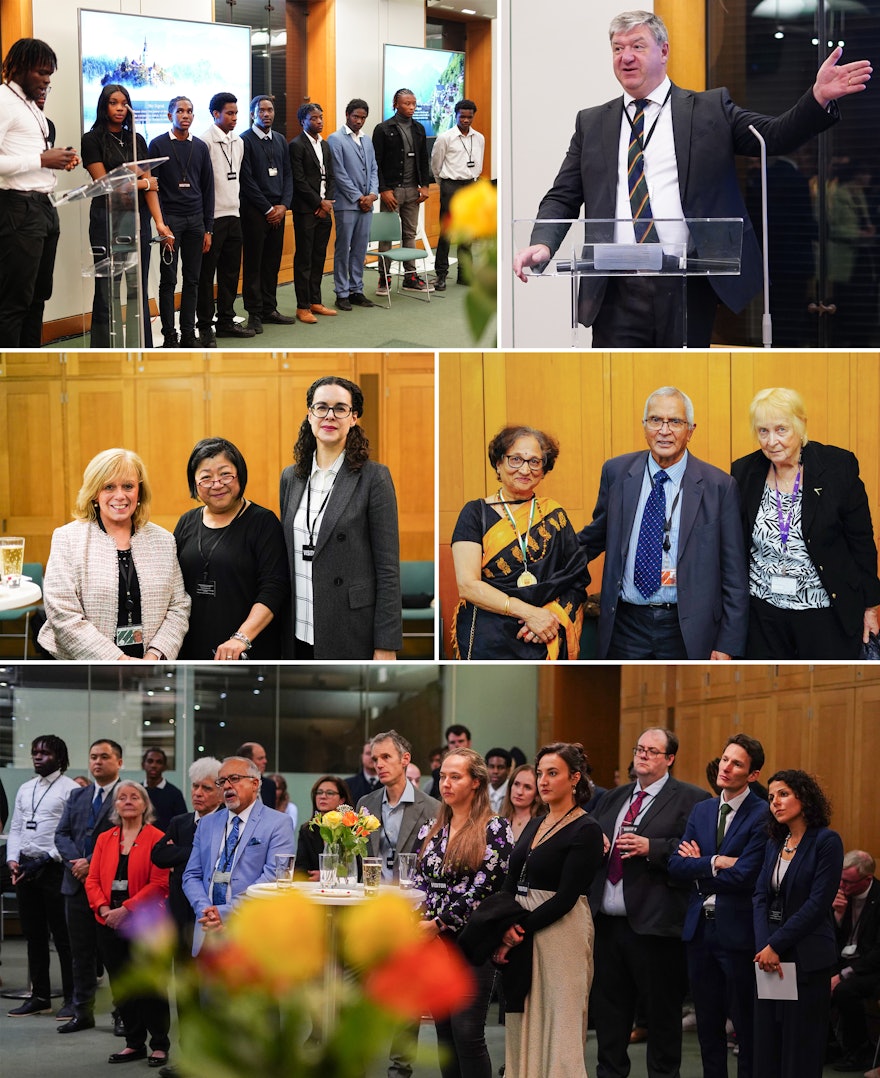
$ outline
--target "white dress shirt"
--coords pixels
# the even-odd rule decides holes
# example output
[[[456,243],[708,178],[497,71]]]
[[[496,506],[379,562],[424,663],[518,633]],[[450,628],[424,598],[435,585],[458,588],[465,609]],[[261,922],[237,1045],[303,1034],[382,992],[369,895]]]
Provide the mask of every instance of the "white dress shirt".
[[[601,912],[607,914],[615,916],[627,916],[624,898],[624,882],[622,878],[618,883],[613,884],[606,879],[601,905]],[[647,796],[642,801],[638,815],[634,818],[633,822],[637,827],[653,803],[657,795],[662,790],[669,778],[668,771],[664,776],[643,789]],[[641,789],[637,781],[632,789],[630,798],[622,805],[617,817],[612,838],[612,845],[616,841],[621,825],[626,814]]]
[[[322,135],[313,136],[308,132],[304,130],[304,134],[311,145],[317,159],[319,165],[321,177],[320,192],[320,196],[323,201],[326,197],[326,175],[325,164],[322,151],[320,144],[322,140]]]
[[[493,813],[500,814],[504,803],[504,800],[508,790],[509,779],[506,779],[502,785],[495,789],[490,782],[488,789],[488,794],[490,803]]]
[[[47,854],[60,863],[61,858],[55,846],[55,833],[66,803],[72,792],[80,788],[78,784],[58,770],[48,776],[36,776],[23,784],[17,792],[7,841],[6,854],[7,861],[19,862],[22,855],[35,857]]]
[[[314,621],[313,610],[314,600],[312,582],[312,562],[304,559],[302,555],[303,546],[309,541],[309,527],[311,526],[311,542],[316,544],[327,502],[344,459],[343,451],[328,469],[319,469],[315,456],[307,488],[304,492],[294,518],[293,536],[294,544],[295,604],[295,637],[308,644],[314,644]],[[311,503],[309,519],[307,521],[307,508],[309,504],[309,490]]]
[[[35,103],[27,99],[21,87],[15,81],[0,85],[0,189],[46,193],[52,193],[58,181],[54,170],[42,167],[40,163],[41,154],[50,148],[48,119]]]
[[[431,156],[431,170],[435,179],[476,180],[482,174],[485,146],[485,139],[483,135],[472,128],[464,135],[456,125],[436,137]],[[473,167],[468,167],[468,161],[473,161]]]

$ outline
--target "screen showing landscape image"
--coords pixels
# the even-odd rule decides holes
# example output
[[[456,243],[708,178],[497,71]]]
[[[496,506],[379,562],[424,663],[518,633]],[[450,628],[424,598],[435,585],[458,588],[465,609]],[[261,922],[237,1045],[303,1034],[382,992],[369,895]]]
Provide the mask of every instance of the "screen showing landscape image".
[[[229,91],[239,99],[239,133],[247,128],[251,64],[250,27],[186,21],[107,12],[80,10],[80,40],[83,130],[88,131],[94,123],[97,102],[103,86],[111,82],[126,86],[135,111],[137,131],[148,141],[169,129],[168,104],[178,94],[192,99],[194,108],[193,134],[200,135],[213,122],[207,104],[218,91]]]
[[[400,88],[410,88],[416,96],[417,108],[413,118],[423,124],[429,140],[452,127],[454,123],[454,104],[464,97],[464,53],[386,44],[384,50],[383,119],[394,114],[393,95]]]

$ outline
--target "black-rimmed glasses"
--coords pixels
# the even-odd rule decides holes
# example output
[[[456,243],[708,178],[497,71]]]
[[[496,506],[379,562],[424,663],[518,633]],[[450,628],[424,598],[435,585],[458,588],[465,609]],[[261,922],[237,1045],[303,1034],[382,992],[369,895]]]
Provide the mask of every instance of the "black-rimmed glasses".
[[[352,412],[351,406],[343,403],[336,404],[332,406],[322,402],[309,406],[309,410],[313,416],[320,419],[325,418],[331,411],[335,418],[340,419],[347,418]]]
[[[524,464],[527,464],[531,472],[536,473],[542,471],[544,467],[544,459],[536,457],[530,458],[525,458],[517,454],[513,455],[503,454],[504,458],[510,468],[514,470],[520,470]]]

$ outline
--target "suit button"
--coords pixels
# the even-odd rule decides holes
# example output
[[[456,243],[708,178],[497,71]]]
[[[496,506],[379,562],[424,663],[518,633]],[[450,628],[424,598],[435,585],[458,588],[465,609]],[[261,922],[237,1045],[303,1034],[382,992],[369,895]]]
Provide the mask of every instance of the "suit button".
[[[341,586],[343,583],[343,579],[338,577],[334,579],[334,585],[337,586]]]
[[[823,571],[824,571],[824,567],[821,565],[819,565],[818,568],[820,572]]]
[[[832,593],[831,596],[832,599],[836,599],[837,598],[836,593]]]
[[[337,541],[341,542],[346,540],[346,533],[339,533],[336,537]]]

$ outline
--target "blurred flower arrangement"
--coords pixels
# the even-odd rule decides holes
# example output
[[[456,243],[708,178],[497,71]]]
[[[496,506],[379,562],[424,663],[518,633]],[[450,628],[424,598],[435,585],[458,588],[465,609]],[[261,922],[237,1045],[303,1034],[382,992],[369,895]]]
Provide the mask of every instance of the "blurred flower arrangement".
[[[466,301],[466,310],[474,341],[479,342],[497,311],[497,188],[489,180],[482,179],[459,189],[451,199],[447,233],[451,243],[469,245],[470,255],[459,250],[459,266],[469,285]]]
[[[443,1018],[465,1004],[473,988],[471,970],[455,948],[438,939],[425,940],[411,903],[399,895],[387,894],[354,906],[329,910],[299,891],[246,900],[234,911],[223,930],[209,937],[197,961],[175,961],[174,979],[181,1045],[175,1061],[181,1074],[193,1078],[263,1078],[267,1075],[305,1077],[362,1078],[371,1064],[387,1053],[390,1037],[428,1012]],[[165,914],[155,910],[140,913],[134,925],[134,960],[127,987],[131,992],[168,991],[177,935]]]
[[[309,821],[309,827],[318,830],[327,847],[328,851],[337,853],[341,862],[346,862],[357,856],[364,857],[367,852],[369,835],[380,827],[380,821],[364,809],[357,811],[350,806],[343,804],[337,809],[322,814],[318,813]]]

